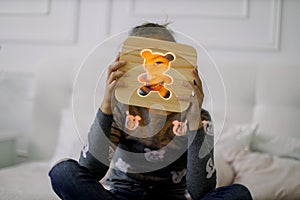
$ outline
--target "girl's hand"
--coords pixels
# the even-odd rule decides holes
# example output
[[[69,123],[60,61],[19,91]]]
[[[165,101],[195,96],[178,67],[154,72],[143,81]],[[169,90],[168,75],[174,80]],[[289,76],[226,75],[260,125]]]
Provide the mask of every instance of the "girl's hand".
[[[108,70],[106,82],[106,87],[104,97],[102,103],[100,107],[101,111],[106,114],[112,114],[112,111],[111,104],[113,92],[118,81],[124,74],[125,72],[118,70],[126,64],[126,61],[120,61],[120,53],[119,53],[114,62],[108,68]]]
[[[178,99],[181,100],[188,101],[190,102],[190,106],[188,109],[187,118],[189,125],[189,129],[192,130],[196,130],[202,128],[201,116],[201,112],[204,95],[202,87],[202,83],[199,76],[197,69],[193,69],[192,72],[191,72],[194,78],[192,83],[188,82],[184,83],[184,84],[187,88],[191,88],[192,86],[192,93],[190,96],[186,97],[179,96]]]

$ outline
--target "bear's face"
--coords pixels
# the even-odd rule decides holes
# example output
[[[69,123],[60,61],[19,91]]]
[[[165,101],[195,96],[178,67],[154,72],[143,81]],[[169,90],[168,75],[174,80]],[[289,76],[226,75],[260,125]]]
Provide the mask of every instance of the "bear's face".
[[[126,116],[125,127],[129,130],[134,130],[138,127],[139,123],[139,122],[141,119],[141,117],[137,115],[135,116],[129,114],[129,111],[126,111]]]
[[[165,54],[157,53],[151,53],[153,52],[149,49],[144,49],[141,53],[141,55],[144,59],[144,67],[148,74],[155,75],[160,75],[168,71],[170,67],[171,62],[174,61],[175,57],[175,56],[173,53],[169,52]]]
[[[178,136],[181,136],[186,135],[187,131],[187,120],[184,121],[186,122],[181,122],[177,120],[173,121],[173,133]]]
[[[163,161],[164,157],[164,154],[167,152],[163,149],[157,150],[151,150],[148,148],[143,149],[145,150],[145,154],[144,155],[147,161],[152,162],[159,162]]]

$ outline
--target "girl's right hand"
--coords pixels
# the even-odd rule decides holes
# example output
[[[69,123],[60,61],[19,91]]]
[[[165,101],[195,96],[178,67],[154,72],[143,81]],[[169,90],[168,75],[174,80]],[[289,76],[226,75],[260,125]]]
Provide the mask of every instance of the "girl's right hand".
[[[123,76],[125,72],[118,70],[126,64],[126,61],[120,61],[120,53],[119,53],[114,62],[108,67],[108,71],[107,75],[105,92],[104,97],[102,103],[100,107],[101,111],[106,114],[112,114],[111,101],[112,100],[111,98],[115,87],[118,80],[119,79]]]

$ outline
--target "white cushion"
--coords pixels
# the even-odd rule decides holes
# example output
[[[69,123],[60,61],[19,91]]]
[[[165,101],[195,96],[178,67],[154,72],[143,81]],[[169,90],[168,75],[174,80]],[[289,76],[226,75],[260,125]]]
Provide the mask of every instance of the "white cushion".
[[[220,70],[224,82],[225,92],[226,90],[227,103],[226,108],[227,112],[226,114],[225,129],[230,128],[234,125],[245,124],[252,122],[253,112],[253,108],[255,104],[255,93],[256,87],[255,89],[256,82],[257,70],[255,66],[226,65],[219,66]],[[219,102],[220,106],[224,102]],[[213,105],[217,108],[218,108],[218,105]]]
[[[257,125],[253,124],[246,124],[244,125],[237,125],[229,129],[221,134],[219,138],[216,138],[215,153],[215,164],[217,172],[217,187],[224,186],[232,184],[235,176],[231,163],[237,154],[242,151],[248,150],[253,136],[256,130]]]
[[[50,180],[48,173],[51,167],[48,162],[44,162],[38,161],[40,162],[30,162],[24,163],[10,167],[4,168],[0,170],[0,199],[3,200],[44,200],[42,199],[49,200],[59,200],[58,196],[54,193],[51,187]]]
[[[256,103],[254,110],[253,121],[259,124],[259,130],[255,135],[252,147],[254,151],[262,152],[284,157],[289,157],[299,159],[300,157],[300,134],[299,136],[300,125],[299,121],[300,117],[300,88],[299,90],[300,80],[299,78],[300,70],[299,66],[260,66],[257,74],[256,97]]]
[[[255,107],[254,120],[255,122],[260,124],[260,130],[264,132],[264,134],[279,135],[287,135],[294,136],[299,138],[300,137],[299,133],[300,127],[299,118],[300,120],[300,104],[299,107],[292,107],[280,105],[276,106],[272,105],[259,105]]]
[[[32,116],[34,101],[34,96],[36,84],[36,80],[35,73],[31,72],[22,72],[10,71],[0,70],[0,92],[1,96],[0,101],[0,130],[0,137],[4,135],[8,132],[19,136],[17,138],[16,151],[27,154],[28,138],[28,134],[32,129]]]
[[[263,131],[257,131],[257,134],[253,137],[253,141],[251,146],[251,150],[265,153],[268,153],[272,155],[276,155],[282,157],[291,158],[300,160],[300,138],[286,134],[284,130],[282,130],[282,134],[280,135],[274,135],[262,132]]]
[[[82,138],[80,136],[77,132],[73,118],[73,114],[71,109],[66,109],[62,110],[61,123],[59,131],[58,139],[54,154],[51,160],[52,165],[53,164],[60,160],[64,158],[71,158],[76,160],[79,158],[80,152],[83,146]]]
[[[300,162],[296,160],[276,157],[268,154],[256,153],[242,151],[236,154],[235,158],[232,162],[232,166],[236,175],[233,183],[240,183],[245,185],[250,191],[252,195],[254,200],[264,200],[269,199],[284,200],[286,199],[291,200],[295,200],[300,198],[300,181],[300,175],[299,171],[300,167]]]
[[[289,106],[300,107],[300,89],[299,91],[300,81],[299,77],[300,71],[300,67],[295,65],[288,66],[284,65],[274,65],[272,66],[260,66],[258,69],[256,87],[256,101],[258,105],[273,105],[274,107],[279,106]]]
[[[215,153],[215,165],[217,173],[217,187],[220,187],[229,185],[233,183],[234,177],[234,172],[232,166],[227,162],[222,154],[217,151]]]
[[[253,137],[254,136],[258,126],[257,124],[239,124],[241,125],[236,125],[225,131],[221,134],[219,138],[215,138],[217,145],[216,143],[216,147],[217,149],[228,148],[235,149],[238,151],[248,149],[250,148]]]
[[[300,119],[300,80],[299,76],[300,72],[300,66],[265,66],[259,68],[257,80],[256,105],[254,108],[254,113],[253,120],[260,124],[260,130],[264,131],[266,134],[279,135],[289,135],[294,136],[300,138],[299,132],[300,128],[299,117]]]

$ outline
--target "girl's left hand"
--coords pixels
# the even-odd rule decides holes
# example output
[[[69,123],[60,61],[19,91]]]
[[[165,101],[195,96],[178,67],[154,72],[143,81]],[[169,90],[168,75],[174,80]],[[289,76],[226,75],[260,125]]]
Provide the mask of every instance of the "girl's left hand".
[[[202,86],[202,82],[199,76],[197,69],[193,69],[191,73],[192,73],[193,78],[194,78],[192,82],[187,82],[186,80],[183,85],[188,88],[192,87],[192,91],[191,95],[187,97],[179,96],[177,97],[179,100],[188,101],[190,102],[190,106],[189,106],[187,114],[187,118],[189,125],[189,130],[197,130],[201,128],[202,128],[201,116],[201,112],[204,95]]]

